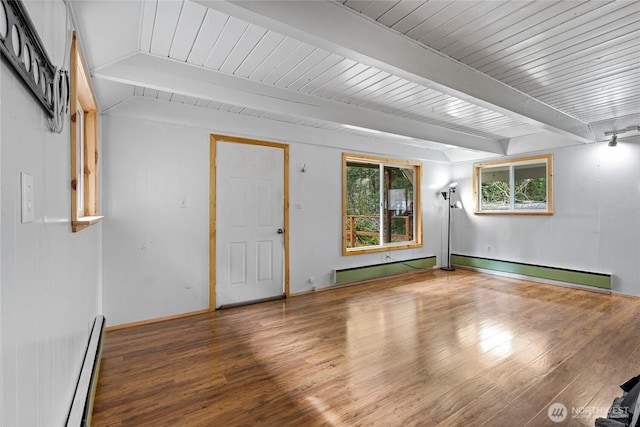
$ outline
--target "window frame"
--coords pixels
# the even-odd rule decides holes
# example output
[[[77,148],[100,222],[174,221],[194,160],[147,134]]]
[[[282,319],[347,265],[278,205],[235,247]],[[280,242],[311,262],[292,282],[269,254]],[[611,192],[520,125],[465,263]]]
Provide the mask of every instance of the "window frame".
[[[544,154],[525,157],[508,159],[489,162],[477,163],[473,165],[473,194],[475,205],[474,214],[485,215],[553,215],[553,158],[552,154]],[[509,166],[511,171],[515,167],[521,165],[537,164],[540,163],[546,163],[546,193],[547,205],[546,209],[513,209],[513,205],[507,210],[481,210],[481,171],[485,168],[492,168],[498,166]],[[513,184],[513,177],[510,173],[510,188]]]
[[[76,177],[84,174],[85,166],[85,136],[84,138],[85,130],[84,126],[85,120],[85,113],[81,105],[77,104],[76,107],[76,124],[75,129],[71,131],[76,133],[76,144],[75,142],[76,150]],[[76,218],[85,216],[85,207],[86,205],[84,197],[84,189],[85,187],[84,180],[80,180],[77,185],[76,198],[76,208],[77,216]]]
[[[99,143],[98,138],[99,112],[85,60],[75,31],[73,31],[70,52],[70,108],[71,184],[71,224],[72,232],[77,232],[99,222],[103,217],[98,214],[99,207],[98,192],[99,188],[98,173],[98,151]]]
[[[343,183],[342,188],[342,252],[344,256],[407,249],[421,247],[423,246],[422,212],[421,205],[421,190],[422,166],[421,162],[349,153],[343,153],[342,158],[342,179]],[[409,166],[413,167],[415,172],[413,186],[413,241],[407,242],[385,243],[383,242],[376,246],[367,246],[351,248],[347,248],[347,243],[349,236],[347,229],[347,162],[363,163],[395,167],[405,167]],[[384,209],[381,209],[380,216],[384,216]]]

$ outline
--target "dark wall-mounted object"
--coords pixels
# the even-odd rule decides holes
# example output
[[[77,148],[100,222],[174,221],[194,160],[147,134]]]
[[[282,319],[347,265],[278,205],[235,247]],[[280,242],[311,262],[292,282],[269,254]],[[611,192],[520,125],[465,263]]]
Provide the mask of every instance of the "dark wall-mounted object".
[[[45,50],[34,26],[22,1],[14,0],[0,0],[0,49],[2,56],[31,91],[33,95],[50,117],[54,117],[54,85],[55,68],[52,64]]]

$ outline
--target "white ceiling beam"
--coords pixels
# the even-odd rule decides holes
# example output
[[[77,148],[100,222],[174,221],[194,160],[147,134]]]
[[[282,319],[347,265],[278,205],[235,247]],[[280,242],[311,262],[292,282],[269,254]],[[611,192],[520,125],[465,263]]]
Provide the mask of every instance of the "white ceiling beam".
[[[177,61],[141,53],[137,53],[114,63],[93,70],[94,78],[102,79],[144,87],[214,101],[295,117],[310,118],[365,128],[440,143],[458,146],[463,148],[497,154],[505,154],[505,148],[497,140],[471,135],[418,121],[395,116],[389,114],[260,83]]]
[[[535,134],[518,136],[505,140],[505,147],[507,147],[507,155],[514,155],[528,153],[532,151],[532,147],[535,147],[535,151],[545,150],[549,150],[581,144],[573,138],[549,132],[543,132]]]
[[[594,142],[595,138],[588,124],[556,109],[501,82],[434,50],[424,46],[373,21],[334,1],[265,1],[237,0],[231,1],[209,0],[194,0],[199,4],[225,13],[365,64],[495,111],[550,131],[572,137],[584,142]]]
[[[390,145],[387,140],[373,136],[356,135],[349,133],[338,133],[332,130],[316,128],[303,125],[275,121],[265,118],[248,116],[234,113],[173,102],[165,102],[152,98],[137,96],[124,101],[104,114],[112,117],[135,118],[203,129],[210,132],[254,139],[327,147],[358,153],[366,153],[387,157],[392,156],[445,163],[449,163],[449,158],[441,151],[402,143]],[[467,153],[475,158],[486,158],[487,153],[467,150],[452,150]]]

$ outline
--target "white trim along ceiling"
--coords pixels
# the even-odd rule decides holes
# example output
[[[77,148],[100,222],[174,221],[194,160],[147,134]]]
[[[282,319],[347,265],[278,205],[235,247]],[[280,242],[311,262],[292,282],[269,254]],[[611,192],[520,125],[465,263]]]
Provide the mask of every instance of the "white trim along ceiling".
[[[270,1],[176,0],[70,1],[83,43],[101,109],[106,115],[131,110],[131,105],[158,103],[184,105],[335,131],[384,137],[391,144],[411,144],[455,161],[461,152],[482,158],[604,141],[606,132],[640,125],[640,1],[520,1],[362,0]]]

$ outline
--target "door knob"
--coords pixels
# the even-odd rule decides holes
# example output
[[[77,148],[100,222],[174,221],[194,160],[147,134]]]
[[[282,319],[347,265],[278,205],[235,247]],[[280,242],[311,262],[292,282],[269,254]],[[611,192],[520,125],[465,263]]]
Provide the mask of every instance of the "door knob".
[[[284,229],[281,228],[277,230],[277,233],[280,234],[284,234]]]

